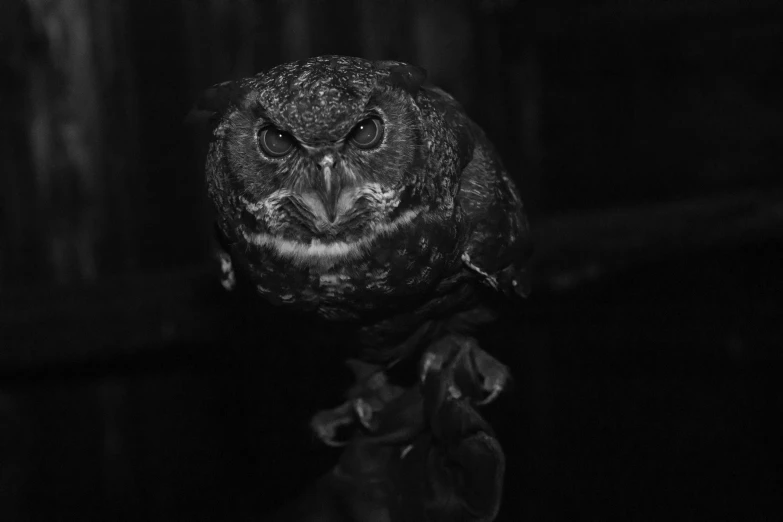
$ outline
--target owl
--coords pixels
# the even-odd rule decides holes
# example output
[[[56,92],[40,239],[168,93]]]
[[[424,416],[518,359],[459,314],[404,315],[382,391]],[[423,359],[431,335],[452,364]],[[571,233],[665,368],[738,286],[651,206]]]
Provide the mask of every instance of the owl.
[[[424,69],[396,61],[371,61],[355,57],[321,56],[274,67],[255,76],[214,86],[198,102],[192,114],[211,123],[211,136],[206,161],[206,185],[214,212],[225,286],[249,289],[271,305],[331,324],[357,349],[352,360],[358,382],[345,405],[314,418],[314,429],[329,444],[338,425],[355,421],[372,432],[372,423],[365,420],[381,411],[388,401],[363,401],[372,380],[389,373],[402,361],[415,359],[422,383],[432,371],[452,376],[442,389],[463,391],[441,394],[439,400],[469,396],[479,403],[489,401],[503,388],[507,375],[505,367],[470,340],[472,329],[493,319],[494,295],[523,296],[527,293],[526,263],[531,241],[520,195],[489,140],[453,97],[427,81]],[[445,371],[459,362],[466,371]]]

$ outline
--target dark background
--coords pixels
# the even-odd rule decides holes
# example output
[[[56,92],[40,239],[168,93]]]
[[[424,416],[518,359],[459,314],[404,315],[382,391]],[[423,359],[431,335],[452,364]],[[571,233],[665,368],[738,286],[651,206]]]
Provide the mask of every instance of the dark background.
[[[781,442],[783,313],[783,188],[782,13],[777,1],[703,0],[399,2],[204,0],[3,0],[0,22],[0,92],[3,107],[0,162],[0,521],[142,521],[255,520],[330,466],[337,454],[320,446],[307,432],[307,418],[342,388],[320,364],[339,341],[273,336],[243,302],[222,292],[207,261],[207,234],[197,137],[182,122],[198,92],[213,83],[245,76],[281,62],[329,52],[408,61],[427,68],[432,80],[454,94],[494,140],[524,195],[536,239],[533,295],[492,331],[497,355],[513,369],[516,387],[487,411],[510,457],[502,520],[774,520],[782,514]]]

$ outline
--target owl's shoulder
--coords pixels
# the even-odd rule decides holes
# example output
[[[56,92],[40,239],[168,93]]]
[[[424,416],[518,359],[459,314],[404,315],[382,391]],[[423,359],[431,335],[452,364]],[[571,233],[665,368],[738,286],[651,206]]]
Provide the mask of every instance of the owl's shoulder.
[[[463,254],[471,266],[487,275],[501,290],[517,294],[526,294],[528,289],[526,266],[530,253],[531,237],[522,202],[517,187],[504,166],[496,149],[483,130],[471,120],[459,102],[445,91],[432,85],[424,85],[419,103],[428,111],[437,114],[443,128],[438,131],[449,134],[458,152],[461,168],[456,199],[465,216],[465,224],[469,231]]]
[[[475,143],[471,160],[462,172],[458,200],[465,213],[471,229],[465,252],[471,264],[493,277],[502,290],[522,295],[526,294],[529,286],[526,269],[530,253],[532,239],[519,192],[494,147],[482,131],[474,124]]]

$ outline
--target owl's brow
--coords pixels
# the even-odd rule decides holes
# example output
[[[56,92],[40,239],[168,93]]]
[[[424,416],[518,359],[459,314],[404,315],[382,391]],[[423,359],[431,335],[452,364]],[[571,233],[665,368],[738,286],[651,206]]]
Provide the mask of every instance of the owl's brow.
[[[369,96],[362,110],[362,115],[360,116],[360,120],[369,117],[375,116],[385,120],[386,116],[385,112],[382,110],[381,105],[379,98],[380,93],[374,93]]]
[[[249,109],[255,120],[253,123],[256,132],[265,125],[271,125],[279,129],[288,133],[296,139],[297,143],[304,145],[305,141],[298,136],[296,132],[283,123],[279,122],[276,118],[273,117],[271,112],[267,110],[265,106],[258,100],[254,100],[249,107]]]
[[[269,112],[267,108],[260,100],[256,99],[251,99],[246,107],[246,110],[249,110],[254,117],[258,119],[263,119],[268,121],[273,122],[273,118],[271,117]]]

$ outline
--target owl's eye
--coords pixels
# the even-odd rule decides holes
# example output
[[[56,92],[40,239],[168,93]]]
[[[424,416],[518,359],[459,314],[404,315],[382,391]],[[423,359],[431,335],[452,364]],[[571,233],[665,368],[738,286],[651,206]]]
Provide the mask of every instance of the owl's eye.
[[[293,137],[289,134],[273,127],[268,127],[261,130],[258,135],[258,141],[261,147],[266,154],[272,157],[280,157],[289,153],[293,148],[295,141]]]
[[[383,125],[379,118],[369,118],[359,122],[352,131],[351,138],[354,143],[361,148],[366,149],[376,147],[380,142],[383,136]]]

